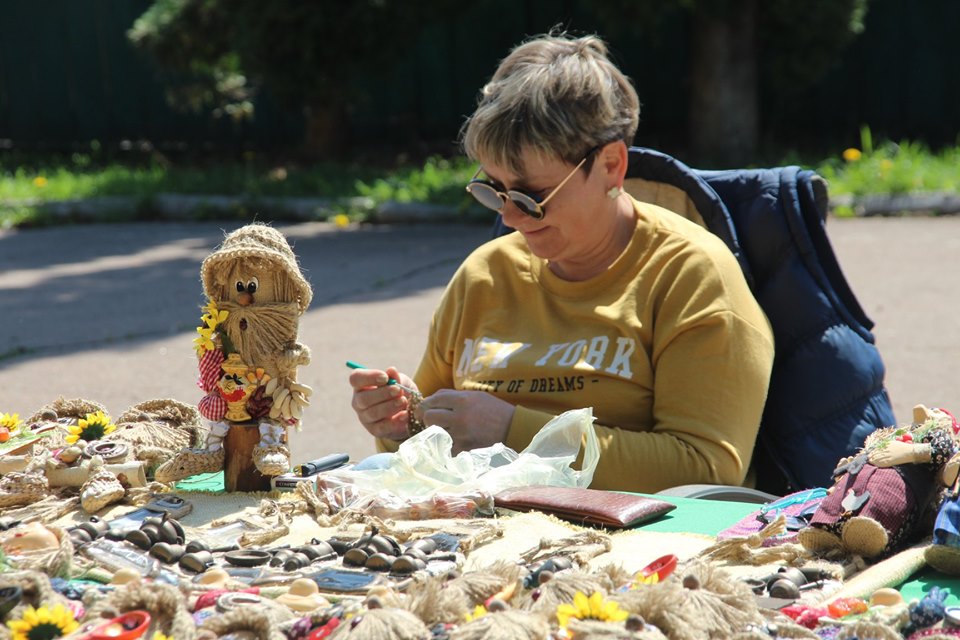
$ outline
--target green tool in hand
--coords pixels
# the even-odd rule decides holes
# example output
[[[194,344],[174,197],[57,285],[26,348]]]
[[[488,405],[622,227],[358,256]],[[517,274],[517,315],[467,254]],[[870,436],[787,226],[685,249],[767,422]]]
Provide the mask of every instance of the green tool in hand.
[[[397,380],[391,378],[387,380],[387,385],[393,385],[397,386],[408,393],[414,394],[418,392],[412,388],[399,383]],[[353,361],[346,361],[346,366],[352,369],[368,369],[370,368],[360,364]]]

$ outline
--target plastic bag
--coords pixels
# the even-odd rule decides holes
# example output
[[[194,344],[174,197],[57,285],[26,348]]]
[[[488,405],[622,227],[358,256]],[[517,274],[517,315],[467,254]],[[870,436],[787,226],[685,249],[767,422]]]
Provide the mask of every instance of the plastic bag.
[[[335,508],[356,508],[362,504],[365,511],[372,510],[376,502],[370,496],[379,496],[379,501],[391,504],[395,512],[398,499],[411,505],[422,504],[424,499],[439,495],[474,495],[478,505],[490,504],[489,496],[509,488],[530,485],[542,485],[564,487],[587,487],[591,483],[599,458],[599,444],[593,425],[592,408],[567,411],[546,424],[523,451],[518,453],[501,443],[452,455],[452,437],[440,427],[432,426],[403,442],[384,467],[360,471],[347,469],[324,473],[318,480],[318,491]],[[585,439],[585,447],[582,469],[576,470],[572,466]]]

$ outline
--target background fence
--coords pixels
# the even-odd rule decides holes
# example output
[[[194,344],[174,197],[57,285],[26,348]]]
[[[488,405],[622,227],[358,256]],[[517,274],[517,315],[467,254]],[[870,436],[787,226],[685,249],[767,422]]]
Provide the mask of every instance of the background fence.
[[[200,114],[182,114],[168,106],[154,67],[126,41],[125,32],[150,3],[144,0],[0,0],[0,145],[22,149],[59,149],[87,145],[92,139],[111,146],[123,140],[148,140],[156,145],[222,149],[291,147],[299,141],[303,127],[299,114],[282,111],[266,96],[258,97],[255,120],[241,123]],[[823,78],[786,101],[765,96],[761,111],[765,147],[780,152],[787,149],[832,150],[859,143],[859,126],[869,124],[876,138],[922,140],[934,146],[957,143],[960,122],[960,3],[956,0],[872,0],[865,30]],[[351,135],[358,145],[374,149],[379,142],[414,152],[449,149],[464,116],[472,110],[477,91],[509,48],[528,34],[540,33],[561,22],[576,31],[596,31],[598,26],[577,12],[577,3],[530,0],[481,0],[454,23],[432,28],[411,44],[406,53],[377,77],[357,79],[365,89],[351,114]],[[635,80],[643,105],[638,143],[682,155],[686,136],[685,22],[680,16],[665,23],[659,35],[643,43],[608,37],[619,64]]]

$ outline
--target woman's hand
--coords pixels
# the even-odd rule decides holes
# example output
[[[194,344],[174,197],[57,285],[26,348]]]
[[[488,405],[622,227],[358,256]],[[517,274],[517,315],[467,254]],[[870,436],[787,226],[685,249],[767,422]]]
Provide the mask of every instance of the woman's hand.
[[[418,389],[410,377],[401,373],[395,368],[391,367],[384,371],[369,369],[357,369],[350,374],[349,381],[354,390],[351,405],[365,429],[372,435],[379,438],[402,440],[408,436],[408,412],[410,401],[403,389],[396,385],[387,385],[388,379],[394,379],[406,387]]]
[[[449,432],[453,439],[453,453],[480,447],[486,447],[505,440],[515,409],[513,405],[485,391],[463,391],[442,389],[422,401],[417,411],[418,415],[427,426],[439,426]]]

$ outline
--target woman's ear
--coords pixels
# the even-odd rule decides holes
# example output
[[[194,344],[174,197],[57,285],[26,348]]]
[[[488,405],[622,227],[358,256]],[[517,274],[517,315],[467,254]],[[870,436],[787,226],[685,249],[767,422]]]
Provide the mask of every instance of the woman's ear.
[[[616,141],[603,146],[599,152],[600,156],[599,163],[604,170],[608,188],[620,188],[623,184],[628,165],[628,149],[626,144],[622,141]]]

